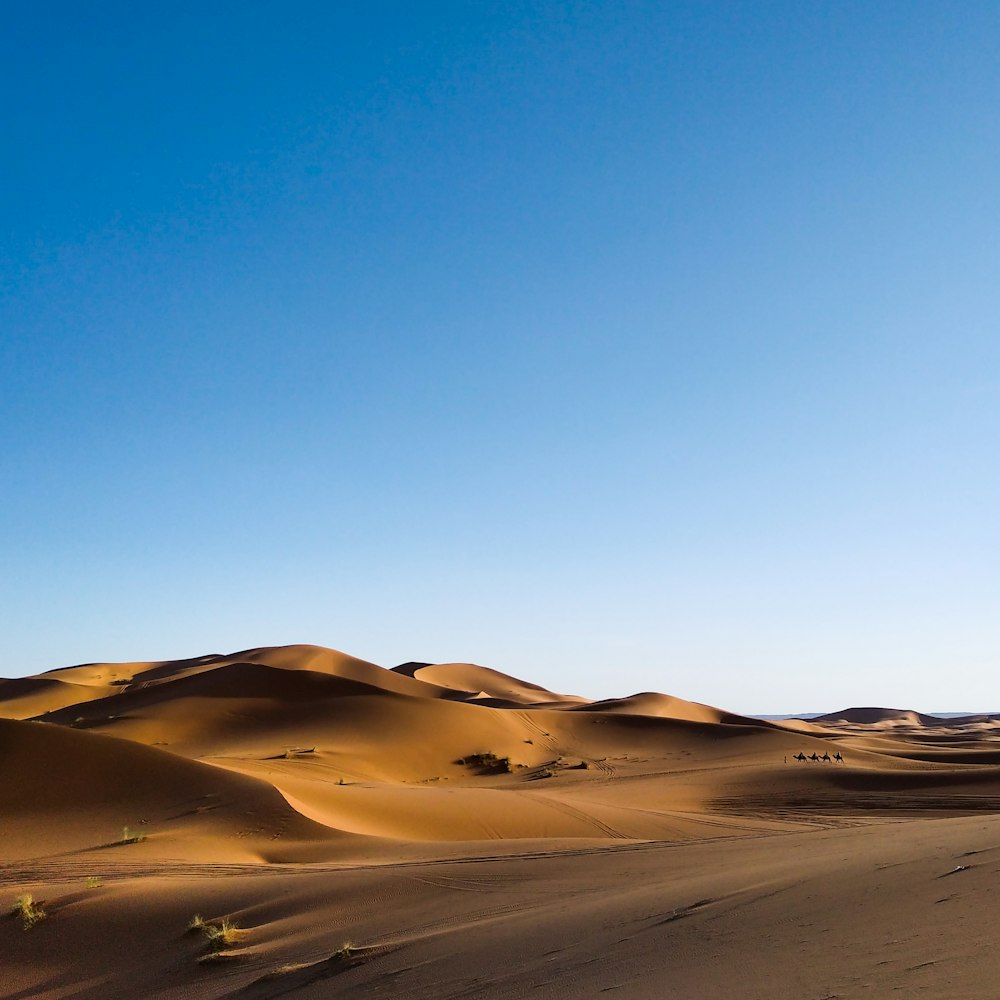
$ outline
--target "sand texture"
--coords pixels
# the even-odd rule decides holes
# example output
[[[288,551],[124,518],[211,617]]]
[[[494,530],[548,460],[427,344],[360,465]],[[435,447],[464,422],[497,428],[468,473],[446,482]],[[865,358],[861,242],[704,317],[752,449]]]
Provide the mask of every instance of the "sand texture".
[[[1000,718],[989,715],[942,719],[898,709],[857,708],[806,721],[766,722],[650,691],[596,702],[548,690],[479,665],[409,663],[389,669],[322,647],[299,645],[172,661],[81,665],[0,684],[0,998],[161,998],[489,997],[758,998],[764,1000],[999,996],[992,919],[1000,892]]]

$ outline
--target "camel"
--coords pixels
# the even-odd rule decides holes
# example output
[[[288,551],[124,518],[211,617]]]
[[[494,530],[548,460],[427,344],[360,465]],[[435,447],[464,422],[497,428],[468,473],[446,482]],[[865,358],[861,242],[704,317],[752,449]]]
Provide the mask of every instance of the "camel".
[[[842,755],[839,750],[838,750],[833,759],[837,763],[844,763],[844,759]]]
[[[828,752],[825,752],[823,756],[818,759],[824,762],[831,762],[831,758]]]
[[[814,752],[810,755],[809,755],[808,759],[817,763],[820,759],[814,750]]]
[[[797,755],[793,755],[793,759],[802,762],[807,759],[803,752],[800,751]]]

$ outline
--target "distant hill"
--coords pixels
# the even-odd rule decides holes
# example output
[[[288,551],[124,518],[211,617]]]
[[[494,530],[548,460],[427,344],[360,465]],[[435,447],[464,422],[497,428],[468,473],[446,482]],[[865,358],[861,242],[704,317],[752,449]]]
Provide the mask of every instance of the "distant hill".
[[[767,721],[801,720],[819,722],[849,722],[855,724],[863,724],[867,722],[884,721],[889,718],[897,718],[901,720],[906,716],[929,721],[962,719],[970,721],[986,721],[1000,717],[1000,712],[952,712],[936,711],[928,713],[922,713],[910,710],[875,708],[851,708],[835,712],[808,712],[784,714],[755,714],[747,717]],[[869,712],[871,717],[866,717]]]

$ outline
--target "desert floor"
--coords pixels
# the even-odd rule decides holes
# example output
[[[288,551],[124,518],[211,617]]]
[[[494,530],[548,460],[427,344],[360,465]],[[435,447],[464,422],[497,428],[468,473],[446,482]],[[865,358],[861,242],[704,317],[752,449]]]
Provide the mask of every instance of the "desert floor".
[[[763,722],[657,693],[593,703],[555,693],[472,664],[409,664],[389,670],[321,647],[293,645],[183,661],[86,665],[0,682],[0,992],[3,998],[363,997],[582,997],[830,1000],[860,997],[1000,998],[994,919],[1000,895],[1000,719],[988,716],[944,720],[886,709],[857,710],[808,722]]]

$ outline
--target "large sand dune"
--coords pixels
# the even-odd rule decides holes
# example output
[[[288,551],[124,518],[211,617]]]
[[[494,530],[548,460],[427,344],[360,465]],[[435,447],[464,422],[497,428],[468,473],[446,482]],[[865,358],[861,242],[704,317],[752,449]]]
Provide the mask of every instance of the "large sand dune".
[[[852,709],[809,721],[765,722],[652,691],[590,703],[471,663],[408,663],[389,669],[322,647],[298,645],[171,661],[81,665],[0,683],[0,874],[7,907],[24,892],[43,902],[47,917],[26,932],[15,915],[0,920],[0,997],[458,997],[774,997],[982,996],[992,959],[982,916],[992,905],[1000,859],[1000,722],[992,715],[947,720],[896,709]],[[241,925],[217,953],[188,922],[197,912],[212,926],[227,917]]]

